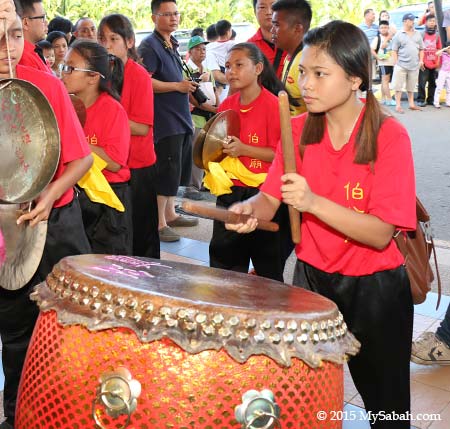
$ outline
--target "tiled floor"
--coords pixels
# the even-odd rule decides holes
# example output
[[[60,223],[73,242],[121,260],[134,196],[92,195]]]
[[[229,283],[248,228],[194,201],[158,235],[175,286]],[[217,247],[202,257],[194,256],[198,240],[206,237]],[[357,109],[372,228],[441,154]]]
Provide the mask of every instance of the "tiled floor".
[[[429,429],[450,429],[450,367],[426,366],[411,363],[411,376],[412,416],[420,417],[419,414],[426,414],[427,421],[412,420],[412,428]],[[166,259],[202,265],[208,265],[208,243],[186,238],[182,238],[179,243],[161,243],[161,259]],[[450,296],[442,296],[440,307],[436,310],[437,294],[430,293],[425,303],[415,306],[415,310],[413,334],[415,339],[423,332],[427,330],[434,331],[442,319],[450,302]],[[344,398],[346,404],[344,410],[345,419],[343,423],[343,429],[371,429],[365,417],[362,401],[353,383],[347,367],[345,367]]]

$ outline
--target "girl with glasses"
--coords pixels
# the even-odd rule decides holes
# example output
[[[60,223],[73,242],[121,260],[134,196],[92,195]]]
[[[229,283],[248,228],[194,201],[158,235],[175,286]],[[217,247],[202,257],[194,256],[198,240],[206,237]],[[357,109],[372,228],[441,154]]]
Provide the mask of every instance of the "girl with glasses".
[[[120,104],[118,93],[122,87],[123,63],[119,58],[110,56],[104,47],[92,41],[82,40],[74,43],[66,54],[65,63],[61,68],[61,78],[69,93],[73,93],[81,99],[86,107],[86,121],[83,128],[92,152],[99,158],[103,168],[102,172],[124,207],[91,201],[84,190],[79,191],[85,229],[94,253],[102,253],[128,255],[132,255],[132,234],[130,192],[129,184],[130,172],[127,162],[130,148],[130,129],[126,112]]]
[[[128,163],[131,174],[130,180],[133,224],[133,255],[160,258],[160,243],[158,231],[158,210],[155,183],[155,166],[156,158],[153,139],[153,90],[151,76],[139,63],[135,46],[135,37],[132,25],[126,16],[119,14],[105,16],[101,21],[98,29],[99,41],[106,49],[108,53],[120,58],[124,65],[124,75],[120,101],[127,114],[131,131],[130,152]]]

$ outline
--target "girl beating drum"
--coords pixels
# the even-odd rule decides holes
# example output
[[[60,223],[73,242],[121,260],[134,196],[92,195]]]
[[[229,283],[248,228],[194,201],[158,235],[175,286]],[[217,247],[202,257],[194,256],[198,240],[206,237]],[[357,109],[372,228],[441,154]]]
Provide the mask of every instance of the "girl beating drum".
[[[293,283],[327,296],[337,304],[349,327],[362,345],[360,354],[350,360],[349,367],[356,386],[363,399],[367,411],[402,414],[405,420],[371,422],[373,428],[409,428],[410,392],[409,360],[411,349],[413,308],[409,282],[403,263],[403,258],[392,238],[396,229],[411,230],[415,229],[415,182],[410,140],[406,131],[396,120],[383,114],[372,92],[370,65],[370,48],[364,33],[352,24],[335,20],[306,34],[300,68],[299,85],[309,113],[292,119],[292,126],[296,157],[297,173],[283,174],[282,152],[279,148],[267,178],[258,195],[231,208],[233,212],[249,214],[264,219],[271,219],[282,201],[302,212],[302,241],[296,247],[297,261]],[[228,229],[243,233],[254,231],[257,221],[253,217],[245,224],[227,225]],[[365,103],[358,98],[358,90],[368,91]],[[304,154],[300,156],[299,144],[304,146]]]
[[[123,74],[123,64],[120,59],[109,55],[105,48],[94,42],[84,40],[75,43],[71,46],[61,67],[61,78],[69,93],[73,93],[82,100],[86,107],[86,121],[83,129],[92,151],[106,162],[106,166],[102,172],[125,208],[124,213],[104,204],[93,202],[88,198],[84,190],[80,190],[80,200],[85,228],[94,253],[132,255],[132,229],[129,179],[130,171],[127,165],[130,146],[130,129],[126,112],[118,101],[119,97],[116,90],[120,85]]]

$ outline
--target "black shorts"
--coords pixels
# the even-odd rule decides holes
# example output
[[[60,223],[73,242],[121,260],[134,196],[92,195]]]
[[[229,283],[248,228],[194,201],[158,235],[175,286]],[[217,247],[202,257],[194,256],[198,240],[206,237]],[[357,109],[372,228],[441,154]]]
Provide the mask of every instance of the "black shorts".
[[[380,65],[379,67],[381,75],[383,76],[386,75],[390,75],[392,78],[393,72],[393,66],[388,66]]]
[[[159,140],[155,144],[155,150],[157,158],[156,164],[156,189],[157,195],[165,196],[169,197],[176,196],[179,186],[189,186],[190,182],[192,166],[192,134],[178,134],[180,135],[169,136]]]

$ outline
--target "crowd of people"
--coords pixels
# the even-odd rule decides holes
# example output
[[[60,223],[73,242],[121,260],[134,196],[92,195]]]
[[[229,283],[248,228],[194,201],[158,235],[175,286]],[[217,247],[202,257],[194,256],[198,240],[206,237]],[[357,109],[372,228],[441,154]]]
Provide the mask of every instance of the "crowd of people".
[[[257,275],[282,281],[286,260],[294,248],[290,235],[287,206],[302,214],[302,241],[294,247],[297,259],[293,284],[321,293],[336,303],[351,331],[361,343],[361,353],[349,362],[350,371],[367,411],[406,414],[410,411],[409,361],[411,357],[413,305],[404,260],[392,238],[395,230],[413,230],[416,226],[414,168],[409,133],[380,104],[391,105],[401,114],[401,93],[406,88],[410,109],[417,110],[428,103],[438,107],[441,89],[447,89],[446,105],[450,106],[450,47],[442,44],[436,31],[436,18],[430,9],[423,18],[427,30],[422,34],[413,28],[415,17],[405,13],[402,30],[393,27],[387,11],[382,11],[377,25],[373,9],[366,10],[361,28],[340,20],[310,30],[313,11],[307,0],[252,0],[259,29],[246,43],[235,42],[231,23],[223,19],[205,29],[193,29],[186,58],[180,57],[174,33],[181,19],[176,0],[151,0],[153,31],[136,50],[134,32],[130,19],[120,14],[108,14],[97,24],[88,17],[82,17],[74,24],[59,16],[48,22],[42,0],[0,0],[0,17],[7,25],[0,25],[0,78],[16,77],[30,81],[42,90],[54,110],[60,131],[62,153],[55,178],[37,199],[35,207],[17,220],[33,225],[48,219],[47,241],[38,271],[26,286],[15,292],[0,290],[0,329],[5,380],[4,399],[5,420],[1,429],[13,429],[17,391],[26,350],[38,313],[36,305],[28,299],[33,287],[44,279],[57,261],[65,256],[87,253],[118,254],[160,258],[160,243],[181,240],[177,227],[194,227],[199,221],[176,211],[175,200],[180,186],[186,186],[186,197],[201,199],[204,186],[217,197],[217,206],[252,216],[245,224],[232,225],[215,222],[209,251],[211,266],[248,273],[251,260]],[[230,136],[223,143],[224,159],[203,170],[192,164],[193,139],[217,112],[235,111],[241,122],[240,135]],[[276,96],[283,88],[288,94],[296,156],[296,173],[284,174],[278,101]],[[439,348],[444,358],[433,355],[432,362],[450,362],[450,308],[441,328],[412,347],[417,359],[428,364],[427,347]],[[257,218],[278,221],[279,233],[256,231]],[[409,420],[372,423],[373,428],[409,428]],[[85,118],[77,118],[69,93],[80,99],[85,107]],[[375,98],[373,80],[376,65],[381,73],[381,100]],[[103,183],[101,196],[92,185],[93,178]],[[418,99],[414,100],[415,85],[419,84]],[[390,95],[392,77],[395,100]]]
[[[378,69],[381,81],[381,103],[388,106],[395,106],[396,113],[404,113],[401,103],[402,92],[406,89],[409,109],[419,111],[428,104],[438,108],[442,107],[440,101],[442,90],[446,91],[445,105],[450,108],[450,81],[449,77],[450,63],[450,10],[445,11],[442,25],[446,30],[446,40],[442,41],[440,35],[433,1],[429,1],[426,10],[421,17],[416,17],[412,12],[405,13],[402,18],[402,28],[398,29],[389,20],[389,14],[387,10],[380,11],[378,25],[376,21],[376,15],[373,9],[365,9],[364,14],[364,20],[359,26],[365,33],[371,45],[373,70]],[[416,30],[416,25],[425,26],[423,31]],[[390,81],[396,96],[392,99]],[[417,86],[417,98],[413,98]]]

